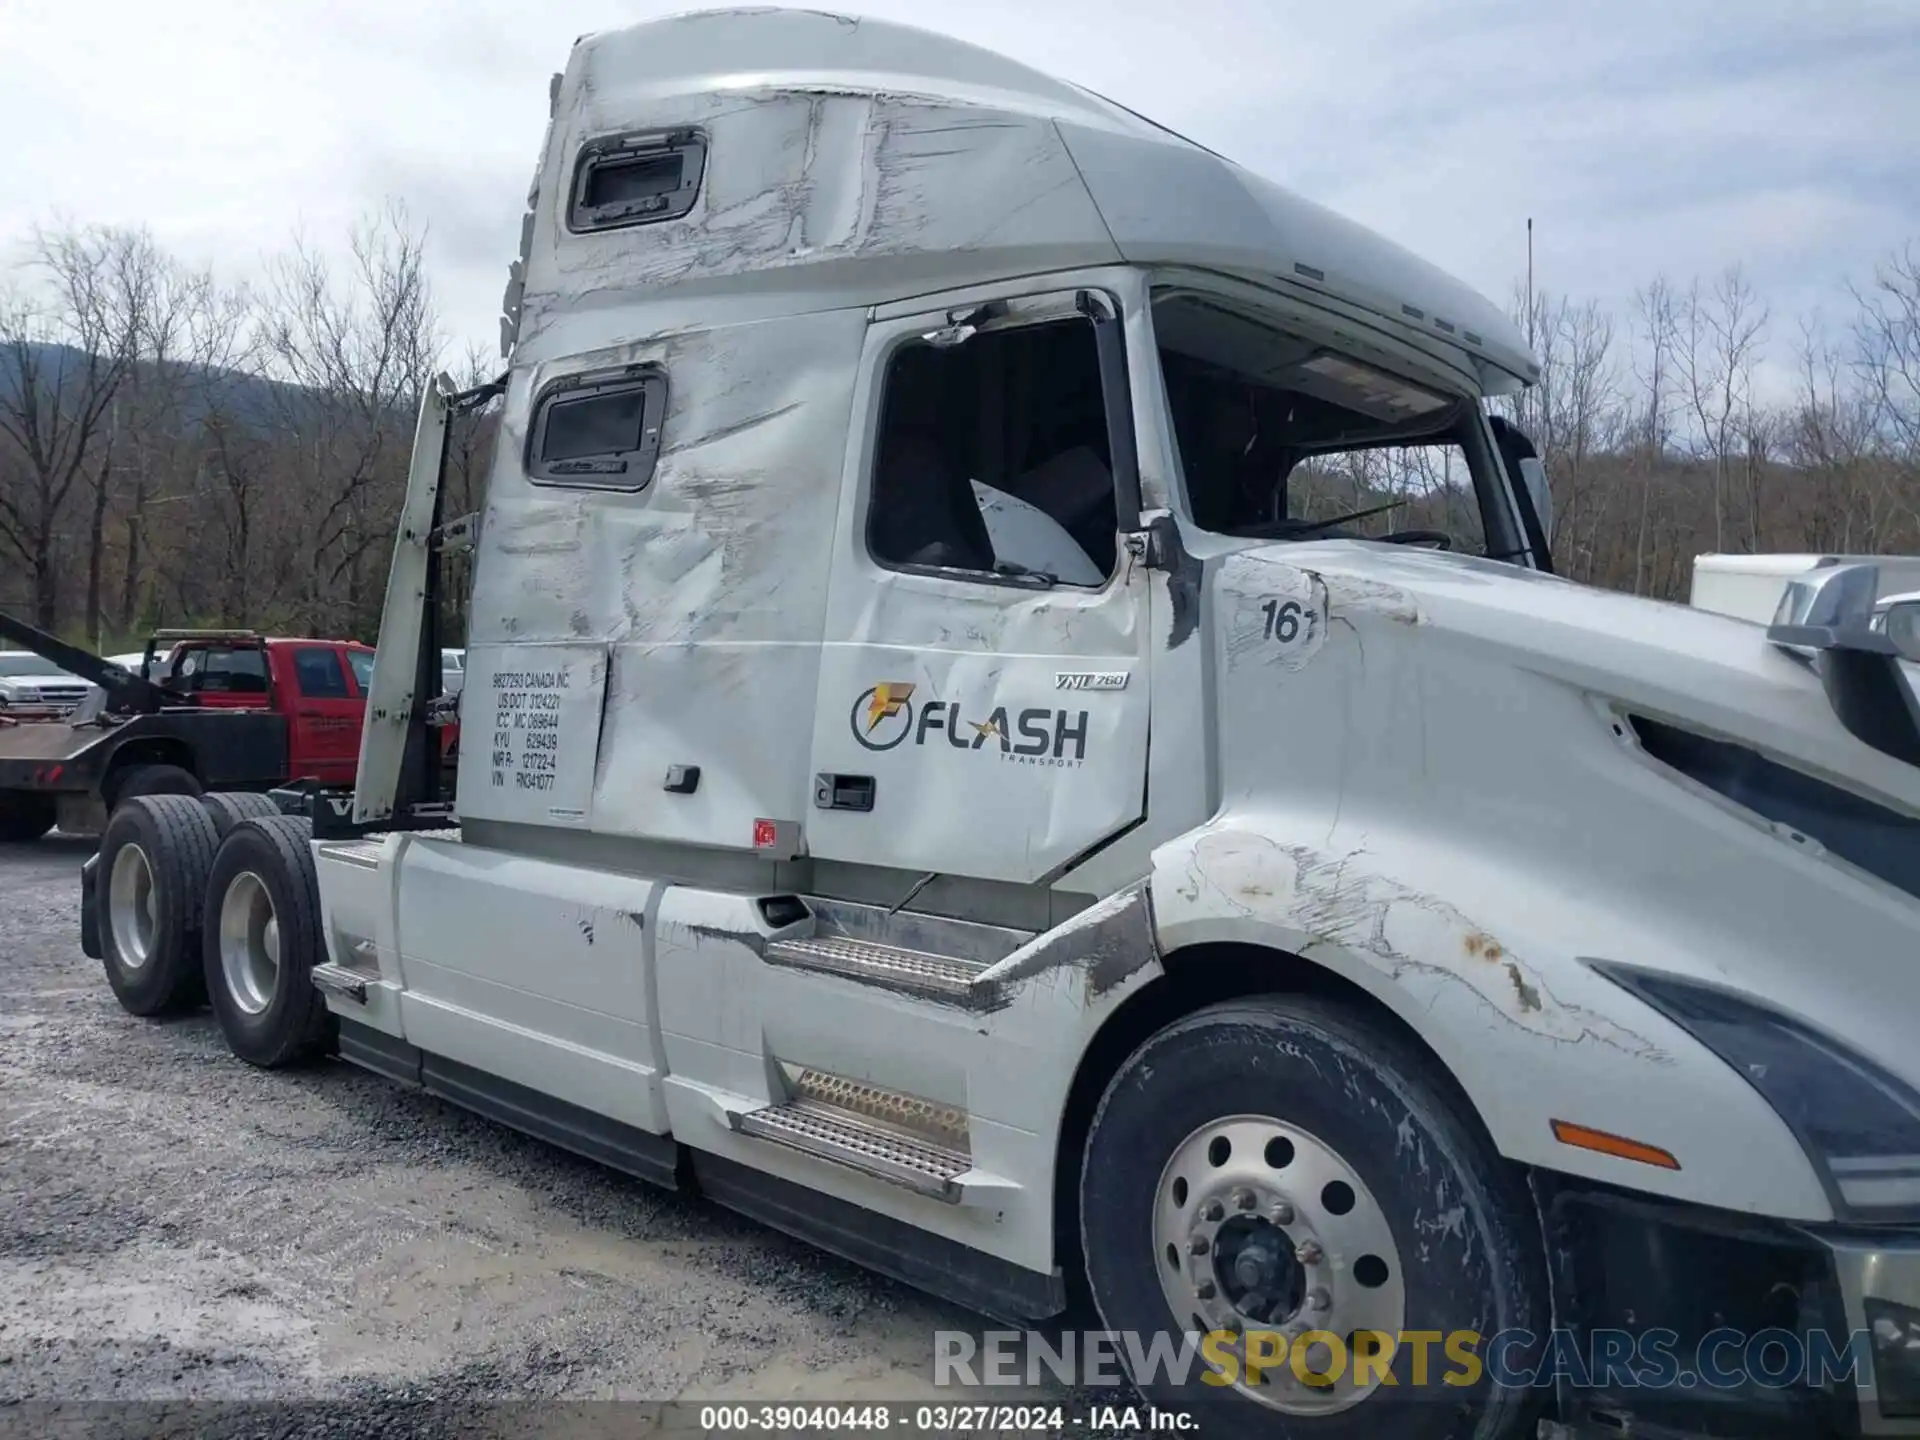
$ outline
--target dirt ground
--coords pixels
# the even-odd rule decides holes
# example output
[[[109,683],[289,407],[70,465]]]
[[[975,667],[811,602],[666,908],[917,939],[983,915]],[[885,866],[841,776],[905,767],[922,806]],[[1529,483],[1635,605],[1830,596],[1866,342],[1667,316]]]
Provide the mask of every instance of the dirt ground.
[[[934,1331],[983,1328],[983,1322],[696,1199],[672,1196],[335,1061],[299,1073],[260,1073],[230,1056],[209,1013],[159,1024],[126,1015],[78,944],[78,870],[92,843],[58,838],[0,850],[0,1432],[151,1435],[171,1413],[185,1434],[585,1433],[596,1414],[616,1433],[685,1428],[687,1412],[565,1403],[733,1398],[799,1401],[956,1399],[932,1386]],[[333,1402],[296,1412],[290,1400]],[[230,1402],[274,1402],[257,1413]]]

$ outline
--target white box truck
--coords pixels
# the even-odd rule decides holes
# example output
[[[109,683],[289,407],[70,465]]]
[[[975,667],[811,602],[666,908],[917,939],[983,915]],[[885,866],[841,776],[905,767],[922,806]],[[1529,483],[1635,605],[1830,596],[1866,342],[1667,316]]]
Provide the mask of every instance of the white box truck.
[[[1532,445],[1488,406],[1537,378],[1521,336],[1495,306],[1405,251],[1101,97],[968,44],[876,20],[760,9],[656,21],[581,39],[557,83],[505,311],[506,375],[484,391],[427,395],[391,570],[357,785],[296,816],[215,818],[180,796],[123,805],[86,873],[85,942],[136,1015],[209,999],[235,1054],[268,1068],[335,1054],[660,1184],[687,1188],[953,1300],[1024,1324],[1063,1313],[1082,1291],[1110,1331],[1207,1337],[1210,1379],[1135,1373],[1150,1398],[1202,1414],[1215,1433],[1328,1437],[1915,1434],[1920,1356],[1920,733],[1871,608],[1871,566],[1829,566],[1771,631],[1554,578]],[[439,556],[474,536],[457,796],[436,793]],[[501,436],[476,524],[441,515],[440,452],[450,413],[497,403]],[[1782,1372],[1766,1345],[1867,1344],[1863,1364]],[[1428,1369],[1421,1337],[1488,1342],[1476,1365]]]
[[[1770,553],[1760,554],[1708,553],[1695,557],[1689,603],[1695,607],[1761,624],[1771,624],[1789,582],[1819,569],[1842,565],[1872,565],[1878,572],[1881,598],[1920,592],[1920,557],[1802,553]]]

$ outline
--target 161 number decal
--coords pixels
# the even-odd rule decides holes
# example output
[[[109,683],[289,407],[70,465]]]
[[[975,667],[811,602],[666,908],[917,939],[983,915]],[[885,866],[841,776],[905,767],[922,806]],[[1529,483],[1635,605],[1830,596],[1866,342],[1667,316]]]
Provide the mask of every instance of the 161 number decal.
[[[1283,644],[1289,644],[1299,637],[1306,620],[1302,604],[1294,600],[1281,601],[1270,597],[1261,607],[1265,617],[1263,638]]]

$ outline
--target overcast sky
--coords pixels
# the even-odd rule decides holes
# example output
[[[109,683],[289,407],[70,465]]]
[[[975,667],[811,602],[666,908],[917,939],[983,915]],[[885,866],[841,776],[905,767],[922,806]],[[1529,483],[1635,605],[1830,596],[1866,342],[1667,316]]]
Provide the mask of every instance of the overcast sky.
[[[1409,245],[1505,304],[1525,265],[1525,218],[1536,220],[1536,273],[1543,286],[1623,304],[1652,275],[1711,276],[1740,261],[1772,305],[1781,342],[1810,307],[1845,308],[1844,280],[1869,279],[1876,259],[1920,234],[1920,0],[1177,0],[974,0],[966,5],[870,0],[847,9],[945,29],[1102,92]],[[0,0],[0,246],[51,217],[146,225],[172,250],[235,274],[251,270],[299,224],[314,240],[336,243],[359,212],[397,195],[428,225],[435,289],[455,338],[493,344],[497,307],[545,117],[547,81],[577,35],[690,7],[633,0],[167,0]]]

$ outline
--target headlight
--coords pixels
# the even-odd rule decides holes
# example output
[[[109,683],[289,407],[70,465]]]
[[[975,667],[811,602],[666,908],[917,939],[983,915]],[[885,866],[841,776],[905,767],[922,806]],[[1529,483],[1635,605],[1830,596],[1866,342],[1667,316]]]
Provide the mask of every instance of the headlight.
[[[1869,1061],[1805,1023],[1748,998],[1714,986],[1609,962],[1591,961],[1592,967],[1663,1013],[1740,1072],[1792,1130],[1822,1178],[1839,1219],[1884,1221],[1920,1215],[1920,1095]]]

